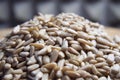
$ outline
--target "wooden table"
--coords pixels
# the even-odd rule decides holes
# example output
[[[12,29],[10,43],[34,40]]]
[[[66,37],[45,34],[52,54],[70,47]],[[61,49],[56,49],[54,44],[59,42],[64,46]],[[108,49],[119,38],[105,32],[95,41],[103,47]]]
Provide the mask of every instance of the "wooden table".
[[[105,29],[109,35],[113,37],[115,35],[120,35],[120,28],[116,28],[106,27]],[[3,29],[0,29],[0,38],[2,38],[6,35],[10,33],[12,30],[12,28],[7,28]]]

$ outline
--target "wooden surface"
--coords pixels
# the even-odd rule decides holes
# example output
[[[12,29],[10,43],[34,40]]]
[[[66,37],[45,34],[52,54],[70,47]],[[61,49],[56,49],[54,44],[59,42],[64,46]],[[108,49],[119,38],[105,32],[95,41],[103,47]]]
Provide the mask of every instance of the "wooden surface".
[[[105,29],[109,35],[113,37],[115,35],[120,35],[120,28],[116,28],[106,27]],[[0,29],[0,38],[2,38],[6,35],[9,34],[12,30],[12,28],[8,28],[4,29]]]

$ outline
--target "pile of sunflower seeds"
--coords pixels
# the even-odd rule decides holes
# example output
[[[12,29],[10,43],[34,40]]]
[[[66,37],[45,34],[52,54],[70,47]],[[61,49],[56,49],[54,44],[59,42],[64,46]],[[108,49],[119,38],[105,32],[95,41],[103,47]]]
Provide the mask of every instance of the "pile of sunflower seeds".
[[[117,36],[113,39],[104,31],[104,27],[101,25],[97,23],[90,22],[89,20],[85,19],[84,18],[72,13],[63,13],[56,16],[50,15],[46,15],[40,14],[36,16],[31,20],[15,27],[12,32],[3,39],[0,42],[0,79],[5,80],[120,80],[120,40]]]

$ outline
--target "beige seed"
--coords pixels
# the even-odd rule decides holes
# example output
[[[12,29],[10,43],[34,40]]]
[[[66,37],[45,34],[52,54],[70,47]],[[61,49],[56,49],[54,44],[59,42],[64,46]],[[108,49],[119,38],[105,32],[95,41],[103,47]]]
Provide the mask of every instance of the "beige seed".
[[[43,39],[48,39],[49,37],[47,33],[46,34],[46,29],[41,29],[39,32],[40,37]]]
[[[95,59],[99,62],[105,62],[105,59],[100,57],[98,57]]]
[[[98,80],[98,76],[96,75],[94,75],[92,76],[93,80]]]
[[[107,62],[110,63],[114,63],[114,58],[115,60],[114,54],[109,54],[107,58]]]
[[[30,50],[30,45],[28,45],[24,47],[24,51],[26,51],[26,52]]]
[[[94,65],[97,67],[107,66],[108,64],[105,62],[101,62]]]
[[[38,38],[39,36],[39,35],[38,31],[33,30],[32,33],[33,37]]]
[[[38,75],[36,74],[40,72],[40,68],[39,68],[31,72],[31,73],[33,76]]]
[[[105,72],[106,74],[106,70],[102,69],[103,68],[98,68],[98,70],[99,72],[104,74]]]
[[[63,74],[61,70],[59,70],[56,72],[56,76],[60,78],[61,76],[62,78]]]
[[[32,38],[30,39],[25,42],[24,42],[23,46],[25,46],[33,42],[35,40]]]
[[[108,80],[113,80],[109,77],[111,76],[108,76]]]
[[[19,34],[30,34],[30,32],[26,30],[21,30],[20,29]]]
[[[58,50],[54,49],[52,52],[50,57],[51,61],[51,62],[55,62],[57,60],[59,52]]]
[[[49,76],[49,79],[54,79],[56,74],[55,70],[52,70]]]
[[[61,46],[63,42],[61,37],[57,37],[56,39]]]
[[[42,49],[45,45],[41,43],[30,43],[31,46],[33,46],[38,49]]]
[[[101,77],[97,80],[107,80],[107,78],[105,77]]]
[[[114,64],[111,68],[111,74],[115,75],[119,72],[120,68],[119,64]]]
[[[41,80],[48,80],[49,78],[49,77],[48,73],[44,73]]]
[[[64,50],[68,49],[68,41],[65,39],[64,38],[62,45],[62,49]]]
[[[15,47],[17,48],[21,47],[25,42],[26,41],[23,41],[19,42],[19,44]]]
[[[20,52],[20,56],[25,57],[27,57],[29,54],[29,52]]]
[[[13,33],[16,34],[20,31],[20,25],[18,25],[13,29]]]
[[[79,42],[74,40],[70,40],[69,43],[72,44],[78,44],[79,46]]]
[[[2,52],[0,52],[0,60],[4,57],[4,53]]]
[[[39,65],[42,65],[43,64],[42,57],[43,56],[38,56],[37,59],[39,63]]]
[[[13,53],[16,54],[20,53],[24,48],[25,47],[21,47],[15,50],[14,51]]]
[[[78,51],[71,47],[70,48],[69,46],[68,51],[72,53],[72,54],[79,55],[79,52]]]
[[[74,30],[69,28],[67,29],[66,30],[71,33],[76,35],[78,33]]]
[[[49,36],[56,36],[58,35],[54,32],[47,32]]]
[[[40,67],[41,72],[45,73],[49,73],[51,71],[46,68],[42,67],[41,69]]]
[[[47,54],[47,47],[45,47],[39,51],[38,51],[34,54],[39,55],[43,55]]]
[[[12,41],[8,41],[10,42],[6,42],[6,45],[15,46],[16,44],[16,42]]]
[[[84,80],[84,78],[77,78],[74,80]]]
[[[82,66],[81,69],[87,71],[91,70],[92,69],[92,65],[84,65],[86,66]]]
[[[31,39],[32,35],[31,34],[27,34],[25,37],[25,40],[27,40]]]
[[[14,77],[15,80],[19,80],[21,78],[21,74],[15,74]]]
[[[62,31],[56,31],[56,34],[61,37],[69,37],[74,36],[72,34]]]
[[[57,31],[59,29],[57,28],[47,28],[46,30],[49,32]]]
[[[51,46],[52,50],[53,49],[61,50],[61,47],[55,46]]]
[[[66,75],[62,77],[62,80],[71,80],[69,76]]]
[[[93,64],[92,68],[92,72],[97,75],[98,73],[99,75],[99,72],[95,66]]]
[[[91,77],[91,74],[83,70],[78,70],[78,74],[79,73],[81,77],[86,78],[87,77]]]
[[[51,70],[52,69],[53,69],[58,65],[55,63],[49,63],[42,66],[44,67]]]
[[[103,66],[102,68],[107,71],[110,71],[110,67],[108,66]]]
[[[12,73],[15,74],[22,74],[24,72],[20,69],[16,69],[18,70],[13,70]]]
[[[35,77],[35,80],[38,80],[42,78],[42,76],[44,76],[42,72],[40,70]],[[46,80],[47,80],[47,79],[46,78]]]
[[[51,39],[50,39],[46,41],[46,44],[49,45],[54,45],[56,43]]]
[[[74,39],[71,37],[66,37],[66,40],[71,41]]]
[[[86,55],[85,51],[81,50],[81,53],[84,58],[87,58],[87,53]]]
[[[37,62],[34,56],[30,57],[27,63],[27,65],[31,65],[36,63]]]
[[[91,78],[84,78],[87,80],[94,80]]]
[[[34,46],[30,46],[30,56],[32,56],[35,52],[35,47]]]
[[[11,74],[6,74],[4,77],[5,80],[9,80],[13,79],[13,75]]]
[[[50,59],[49,56],[43,56],[43,63],[45,64],[50,63]]]
[[[61,69],[64,65],[65,63],[65,61],[66,60],[62,59],[58,61],[58,65]]]
[[[72,47],[76,50],[81,50],[82,48],[80,45],[76,44],[72,44],[71,47]]]
[[[67,71],[64,73],[70,77],[75,78],[80,77],[80,74],[74,71]]]
[[[17,68],[19,68],[25,65],[26,63],[26,61],[24,61],[20,63],[17,65]]]
[[[40,66],[38,64],[35,64],[31,65],[27,67],[28,71],[32,71],[38,68]]]
[[[96,46],[98,48],[109,49],[109,46],[108,46],[101,44],[98,43]]]
[[[78,38],[77,40],[79,40],[77,41],[83,44],[86,44],[90,46],[94,46],[93,45],[90,41],[83,40],[85,39]]]
[[[78,61],[73,59],[70,59],[69,62],[77,66],[79,66],[80,65]]]
[[[61,50],[58,54],[58,57],[61,59],[65,57],[65,55]]]
[[[77,31],[81,31],[82,29],[82,27],[74,25],[70,25],[70,29],[71,28]]]
[[[89,35],[87,33],[83,32],[79,31],[81,32],[78,32],[77,36],[80,38],[87,39],[89,39]]]
[[[115,56],[115,61],[118,63],[120,63],[120,57],[119,56]]]
[[[11,68],[11,64],[7,63],[4,65],[5,69],[10,69]]]
[[[102,44],[105,44],[106,45],[115,47],[117,45],[115,45],[112,43],[111,43],[107,40],[100,37],[97,37],[96,41],[97,39],[97,43],[98,42]]]

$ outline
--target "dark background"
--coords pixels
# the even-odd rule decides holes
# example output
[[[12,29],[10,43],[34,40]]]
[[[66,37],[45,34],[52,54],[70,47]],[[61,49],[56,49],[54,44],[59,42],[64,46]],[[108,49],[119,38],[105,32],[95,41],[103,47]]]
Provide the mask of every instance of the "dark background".
[[[39,12],[49,14],[53,14],[57,15],[58,13],[65,12],[72,12],[84,17],[95,22],[98,22],[104,25],[114,27],[120,27],[120,0],[0,0],[0,28],[7,27],[13,27],[18,24],[20,24],[30,19]]]

